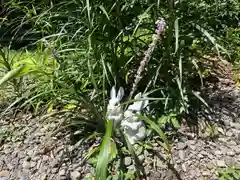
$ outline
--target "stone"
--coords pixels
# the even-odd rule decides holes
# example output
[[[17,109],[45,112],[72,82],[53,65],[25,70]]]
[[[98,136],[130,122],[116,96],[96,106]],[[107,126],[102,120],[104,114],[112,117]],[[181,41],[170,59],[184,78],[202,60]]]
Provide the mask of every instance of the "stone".
[[[42,161],[45,162],[49,160],[49,157],[47,155],[43,155],[42,157]]]
[[[227,143],[227,144],[231,146],[237,146],[237,143],[235,141],[231,140]]]
[[[222,127],[218,127],[217,129],[219,133],[220,132],[221,134],[225,134],[223,128]]]
[[[213,158],[214,160],[214,156],[213,155],[209,153],[207,157],[212,160]]]
[[[29,162],[28,161],[24,161],[22,165],[23,168],[26,169],[30,169],[31,166]]]
[[[160,168],[164,167],[165,166],[163,162],[162,162],[160,158],[156,158],[156,166]]]
[[[208,171],[203,171],[202,174],[204,176],[210,176],[212,174]]]
[[[222,152],[219,150],[217,150],[213,153],[216,155],[222,155]]]
[[[142,154],[138,156],[140,163],[141,163],[145,160],[145,156]]]
[[[240,124],[239,123],[235,123],[231,122],[230,125],[231,127],[236,129],[239,130],[240,130]]]
[[[201,176],[201,173],[199,169],[197,167],[195,170],[195,176],[197,177]]]
[[[32,155],[33,157],[34,151],[33,150],[29,150],[28,149],[27,154],[29,157],[30,159]]]
[[[217,139],[220,140],[218,141],[225,143],[229,142],[228,141],[228,139],[226,138],[221,137]]]
[[[240,153],[240,147],[238,146],[235,150],[236,154],[239,155]]]
[[[54,174],[56,174],[58,172],[58,168],[54,168],[50,171]]]
[[[229,156],[234,156],[235,154],[235,152],[233,151],[228,151],[227,154]]]
[[[196,144],[196,141],[195,140],[189,140],[186,142],[190,145],[192,145]]]
[[[186,164],[182,164],[181,166],[183,171],[186,172],[187,170],[186,166],[184,165]]]
[[[41,180],[47,180],[47,174],[43,174],[41,177]]]
[[[53,168],[57,167],[59,163],[58,159],[54,159],[51,163],[51,165]]]
[[[216,165],[219,167],[226,167],[225,161],[223,160],[217,160]]]
[[[226,165],[229,167],[233,167],[236,163],[236,159],[232,157],[226,157],[225,160]]]
[[[131,157],[128,157],[128,156],[124,158],[124,165],[126,166],[130,166],[132,162]]]
[[[15,169],[14,168],[14,166],[10,163],[8,163],[7,166],[9,170]]]
[[[150,170],[148,169],[145,170],[146,176],[149,176],[150,174]]]
[[[196,146],[194,145],[189,145],[189,148],[194,151],[196,150]]]
[[[0,171],[0,177],[7,177],[9,175],[9,171],[5,170],[1,170],[3,171]]]
[[[237,133],[236,136],[236,138],[239,142],[240,140],[240,133]]]
[[[147,157],[149,156],[149,152],[146,150],[144,150],[144,156]]]
[[[185,158],[185,151],[181,150],[179,150],[178,154],[181,160],[184,160]]]
[[[224,146],[222,147],[221,148],[222,154],[225,155],[227,154],[228,151],[229,153],[230,149]]]
[[[226,134],[226,136],[231,137],[233,136],[233,133],[229,131],[227,131]]]
[[[65,176],[66,172],[63,168],[62,170],[59,171],[59,176]]]
[[[127,169],[131,171],[135,171],[136,168],[135,165],[131,164],[133,165],[128,166]]]
[[[31,168],[36,167],[37,163],[38,162],[32,161],[31,160],[30,165]]]
[[[191,169],[189,172],[189,175],[191,179],[195,178],[196,174],[195,170]]]
[[[71,178],[72,180],[76,180],[80,179],[81,175],[81,173],[77,171],[73,171],[72,173],[71,171]]]
[[[200,160],[201,159],[204,157],[203,155],[199,153],[197,156]]]
[[[180,150],[187,148],[188,144],[187,146],[187,143],[185,143],[179,142],[177,145],[177,149],[181,149]]]

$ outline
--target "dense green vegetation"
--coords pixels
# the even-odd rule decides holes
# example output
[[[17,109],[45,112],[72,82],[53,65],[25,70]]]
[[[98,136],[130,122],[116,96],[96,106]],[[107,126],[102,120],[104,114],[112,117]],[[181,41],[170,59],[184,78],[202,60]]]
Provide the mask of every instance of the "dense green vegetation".
[[[149,104],[147,113],[142,112],[139,118],[145,121],[147,128],[147,136],[145,142],[138,145],[147,148],[151,148],[148,144],[154,136],[159,136],[162,144],[167,152],[171,153],[171,148],[164,131],[167,126],[173,130],[178,128],[181,117],[189,113],[195,108],[206,104],[200,93],[205,71],[201,64],[205,55],[217,56],[228,60],[238,65],[240,61],[239,36],[239,20],[240,4],[238,0],[225,0],[211,1],[207,0],[181,1],[167,0],[163,1],[141,0],[119,0],[113,1],[107,0],[97,1],[81,0],[59,1],[50,0],[36,1],[5,0],[1,6],[0,41],[1,45],[0,54],[0,80],[1,106],[5,108],[3,113],[15,108],[32,111],[35,115],[62,111],[72,111],[71,117],[74,121],[69,121],[71,125],[88,132],[86,138],[103,138],[102,144],[88,154],[96,168],[96,177],[105,180],[110,174],[110,166],[118,166],[116,159],[125,153],[131,153],[138,163],[134,148],[119,128],[112,128],[112,121],[106,118],[107,108],[112,86],[123,87],[125,92],[122,102],[125,110],[130,102],[132,103],[130,95],[134,85],[136,89],[133,98],[138,92],[143,92],[148,95]],[[149,56],[143,68],[140,81],[136,84],[136,77],[140,65],[147,53]],[[164,20],[166,24],[160,36],[156,35],[157,20]],[[125,176],[124,168],[118,167],[116,176]],[[144,172],[140,167],[136,174],[144,176]],[[154,47],[153,52],[147,52],[149,47]]]

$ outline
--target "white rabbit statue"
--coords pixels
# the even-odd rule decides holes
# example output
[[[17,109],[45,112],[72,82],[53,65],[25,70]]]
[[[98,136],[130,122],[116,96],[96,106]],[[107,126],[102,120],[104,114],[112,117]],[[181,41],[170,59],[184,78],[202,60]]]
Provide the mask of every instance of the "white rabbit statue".
[[[123,118],[123,111],[121,105],[120,107],[120,102],[124,95],[124,90],[121,86],[118,92],[117,94],[116,91],[115,87],[112,87],[110,94],[111,100],[110,98],[109,103],[107,107],[107,115],[109,120],[113,120],[115,126],[119,123],[120,123]]]
[[[142,110],[148,106],[149,101],[147,100],[142,100],[134,102],[132,105],[131,104],[128,108],[124,113],[124,118],[121,122],[121,127],[123,128],[123,132],[124,132],[128,139],[131,144],[135,144],[137,141],[142,140],[145,138],[146,134],[146,128],[144,122],[135,115],[142,113],[141,112]],[[140,93],[136,95],[134,99],[137,100],[139,100],[142,96],[142,94]]]

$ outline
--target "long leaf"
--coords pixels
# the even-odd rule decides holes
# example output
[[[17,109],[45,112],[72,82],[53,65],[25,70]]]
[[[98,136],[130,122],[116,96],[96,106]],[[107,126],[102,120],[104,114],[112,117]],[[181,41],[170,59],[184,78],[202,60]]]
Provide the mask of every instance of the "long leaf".
[[[16,69],[14,69],[10,71],[1,79],[0,80],[0,86],[7,82],[8,81],[12,79],[17,77],[21,72],[24,68],[26,66],[21,66]]]
[[[112,121],[108,121],[106,129],[106,133],[101,144],[100,151],[98,158],[96,169],[96,180],[106,180],[107,176],[107,173],[108,167],[110,156],[110,150],[112,131],[112,126],[113,122]]]

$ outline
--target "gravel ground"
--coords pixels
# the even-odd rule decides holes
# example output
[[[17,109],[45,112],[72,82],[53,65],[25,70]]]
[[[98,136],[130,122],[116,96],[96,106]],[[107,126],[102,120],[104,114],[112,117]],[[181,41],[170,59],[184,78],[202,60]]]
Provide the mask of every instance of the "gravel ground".
[[[1,125],[1,132],[5,130],[5,134],[9,137],[5,141],[0,144],[0,180],[6,180],[4,179],[15,180],[19,179],[24,180],[42,180],[49,179],[53,180],[60,179],[58,180],[75,179],[73,180],[82,179],[92,168],[84,163],[83,162],[83,157],[88,146],[86,145],[79,145],[80,141],[73,145],[71,144],[70,133],[66,132],[61,132],[52,137],[50,135],[59,123],[61,120],[48,120],[44,122],[37,118],[33,118],[29,115],[24,116],[20,115],[20,117],[15,119],[13,122],[9,123],[9,121],[0,121]]]

